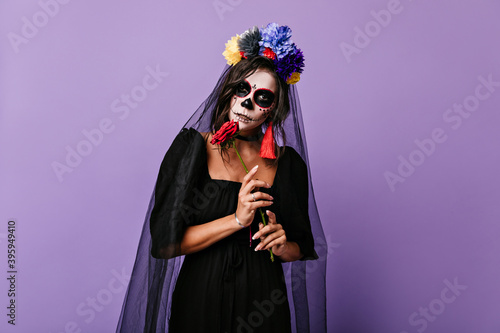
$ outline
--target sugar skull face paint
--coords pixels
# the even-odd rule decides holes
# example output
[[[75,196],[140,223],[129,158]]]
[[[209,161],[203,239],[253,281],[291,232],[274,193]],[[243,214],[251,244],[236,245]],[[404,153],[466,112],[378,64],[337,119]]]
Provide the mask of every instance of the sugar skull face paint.
[[[275,106],[276,98],[276,82],[274,76],[265,70],[258,70],[246,78],[242,79],[240,83],[236,86],[232,102],[230,106],[229,118],[239,122],[239,127],[243,135],[257,131],[260,126],[269,115]]]
[[[250,94],[253,92],[253,98],[255,102],[259,107],[268,109],[273,103],[275,98],[274,92],[266,88],[261,88],[257,89],[256,83],[252,87],[247,80],[243,80],[245,81],[240,82],[236,89],[235,96],[242,98],[249,96],[244,102],[248,101],[246,107],[250,109],[253,108],[251,104]]]

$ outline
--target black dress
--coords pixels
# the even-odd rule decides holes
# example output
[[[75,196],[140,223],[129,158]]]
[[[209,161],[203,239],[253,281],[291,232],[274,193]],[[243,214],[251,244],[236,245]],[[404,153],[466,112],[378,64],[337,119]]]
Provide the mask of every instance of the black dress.
[[[258,210],[251,227],[242,229],[202,250],[185,256],[172,296],[172,304],[169,322],[169,332],[274,332],[291,332],[290,313],[286,287],[280,258],[276,256],[273,263],[268,250],[254,251],[260,240],[251,240],[250,236],[257,232],[261,216]],[[241,183],[227,180],[211,179],[208,170],[206,144],[202,134],[191,128],[182,130],[174,140],[162,163],[155,191],[155,205],[151,214],[152,256],[158,258],[166,258],[179,255],[179,245],[185,230],[188,226],[205,223],[229,215],[234,215]],[[293,148],[287,146],[284,154],[280,159],[272,187],[258,189],[274,196],[273,204],[267,208],[276,214],[277,222],[283,226],[288,240],[296,242],[305,256],[300,260],[317,259],[307,209],[308,190],[307,169],[305,163]]]

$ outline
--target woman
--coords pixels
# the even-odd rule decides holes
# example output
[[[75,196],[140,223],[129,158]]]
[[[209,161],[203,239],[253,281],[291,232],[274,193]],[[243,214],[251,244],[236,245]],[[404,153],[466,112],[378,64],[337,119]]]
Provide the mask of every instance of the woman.
[[[262,29],[253,28],[228,42],[225,55],[229,65],[210,97],[192,118],[175,139],[162,162],[140,244],[136,262],[117,331],[174,332],[290,332],[294,331],[307,332],[310,328],[307,296],[314,294],[309,288],[320,287],[316,292],[324,292],[324,264],[308,270],[304,260],[318,259],[310,218],[308,172],[306,162],[292,146],[287,145],[287,134],[298,149],[305,146],[297,121],[298,101],[290,86],[297,82],[303,65],[302,53],[291,41],[289,28],[271,24]],[[324,305],[320,296],[319,303],[319,327],[325,330]],[[324,238],[315,205],[314,226],[316,235]],[[320,284],[310,285],[314,278],[313,272]],[[283,267],[291,271],[285,278]],[[197,115],[196,123],[190,122]]]

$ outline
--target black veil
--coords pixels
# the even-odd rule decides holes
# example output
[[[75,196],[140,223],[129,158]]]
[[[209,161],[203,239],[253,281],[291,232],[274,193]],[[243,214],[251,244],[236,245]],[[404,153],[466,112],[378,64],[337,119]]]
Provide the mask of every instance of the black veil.
[[[297,89],[293,83],[289,88],[290,112],[283,125],[283,129],[286,135],[286,145],[293,147],[306,163],[308,171],[308,210],[314,241],[314,248],[319,257],[318,259],[282,263],[287,289],[290,308],[292,332],[303,333],[322,333],[327,331],[326,318],[326,261],[329,250],[316,205],[312,185],[304,127]],[[145,218],[136,258],[117,327],[117,332],[168,332],[168,319],[170,315],[171,298],[178,275],[185,256],[180,256],[169,259],[156,259],[151,256],[150,216],[155,202],[154,191],[153,191]],[[200,132],[207,132],[211,131],[210,119],[230,66],[226,65],[213,91],[188,120],[183,128],[193,128]],[[276,143],[282,147],[283,143],[277,138]]]

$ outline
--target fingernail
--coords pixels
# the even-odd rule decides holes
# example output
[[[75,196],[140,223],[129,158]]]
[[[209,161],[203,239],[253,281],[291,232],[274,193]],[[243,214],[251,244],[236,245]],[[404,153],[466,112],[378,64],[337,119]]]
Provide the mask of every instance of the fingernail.
[[[256,167],[255,165],[253,169],[257,169],[258,167],[258,165],[256,165]]]
[[[270,198],[272,201],[274,199],[271,195]]]
[[[252,238],[254,240],[257,238],[255,234]]]

